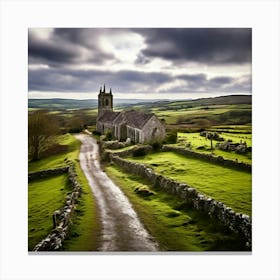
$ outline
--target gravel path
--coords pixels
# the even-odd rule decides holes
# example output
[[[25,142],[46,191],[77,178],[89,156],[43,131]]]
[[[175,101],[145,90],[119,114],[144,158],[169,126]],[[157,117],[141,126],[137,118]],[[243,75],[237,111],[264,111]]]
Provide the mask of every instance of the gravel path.
[[[95,139],[88,135],[83,134],[75,135],[82,143],[80,155],[80,163],[90,185],[98,206],[102,225],[102,230],[99,251],[158,251],[158,246],[153,239],[145,229],[127,198],[119,188],[119,187],[115,185],[100,167],[98,150],[98,146]]]

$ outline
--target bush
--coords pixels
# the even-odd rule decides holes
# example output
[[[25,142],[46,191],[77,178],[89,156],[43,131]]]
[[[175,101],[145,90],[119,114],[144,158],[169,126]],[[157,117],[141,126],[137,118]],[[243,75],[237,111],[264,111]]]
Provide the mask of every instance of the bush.
[[[101,133],[96,130],[95,130],[91,133],[94,135],[101,136]]]
[[[105,135],[105,139],[103,140],[107,141],[111,141],[113,137],[112,133],[110,130],[106,132]]]
[[[139,147],[139,148],[133,151],[133,157],[137,157],[144,156],[147,154],[146,148],[144,147]]]
[[[151,144],[153,148],[154,151],[159,151],[161,149],[162,145],[163,144],[159,142],[155,142]]]
[[[82,127],[79,127],[75,128],[70,128],[68,132],[71,133],[78,133],[82,132],[83,128]]]
[[[167,144],[176,144],[177,142],[177,131],[174,130],[174,131],[167,132],[166,136],[164,140],[164,143]]]

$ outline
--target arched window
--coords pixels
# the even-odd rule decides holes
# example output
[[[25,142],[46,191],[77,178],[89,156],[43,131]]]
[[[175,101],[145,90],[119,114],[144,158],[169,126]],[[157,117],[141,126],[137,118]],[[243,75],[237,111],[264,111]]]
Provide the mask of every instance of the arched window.
[[[107,98],[105,101],[105,105],[108,106],[109,104],[109,102]]]

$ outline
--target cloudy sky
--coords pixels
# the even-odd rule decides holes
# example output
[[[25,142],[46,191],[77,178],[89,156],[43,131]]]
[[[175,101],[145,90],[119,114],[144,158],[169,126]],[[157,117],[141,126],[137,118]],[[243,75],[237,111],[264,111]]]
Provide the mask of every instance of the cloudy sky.
[[[74,98],[79,99],[96,98],[100,87],[105,83],[108,88],[112,88],[114,96],[118,98],[153,98],[176,99],[192,98],[236,94],[251,94],[251,54],[252,50],[251,35],[251,29],[245,28],[208,28],[153,28],[149,29],[107,28],[57,28],[53,29],[45,28],[30,28],[28,34],[28,74],[29,98]]]

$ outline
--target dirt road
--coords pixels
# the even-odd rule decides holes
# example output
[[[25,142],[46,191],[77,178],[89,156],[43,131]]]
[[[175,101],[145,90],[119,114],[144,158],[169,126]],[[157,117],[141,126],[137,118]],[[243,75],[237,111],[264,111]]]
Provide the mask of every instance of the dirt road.
[[[119,187],[114,184],[102,170],[100,166],[98,150],[98,146],[95,139],[88,135],[83,134],[75,135],[82,143],[80,155],[80,163],[90,185],[97,203],[99,210],[102,226],[102,233],[98,251],[158,251],[158,246],[143,226],[127,198],[119,188]]]

